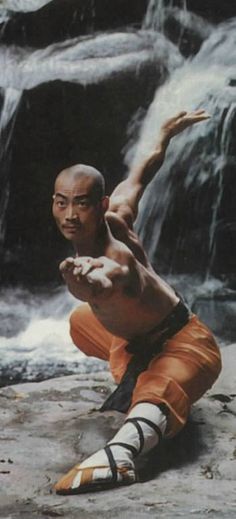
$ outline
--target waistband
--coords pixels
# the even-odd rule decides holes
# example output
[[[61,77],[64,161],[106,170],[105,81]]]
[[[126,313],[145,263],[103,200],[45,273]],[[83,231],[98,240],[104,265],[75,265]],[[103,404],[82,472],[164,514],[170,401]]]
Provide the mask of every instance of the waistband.
[[[184,325],[188,322],[191,315],[192,315],[190,310],[186,304],[181,300],[180,300],[170,313],[156,326],[155,326],[149,331],[132,339],[126,347],[126,349],[129,353],[138,354],[143,350],[145,343],[145,349],[146,353],[153,345],[156,350],[159,343],[163,344],[167,339],[171,337],[183,328]]]

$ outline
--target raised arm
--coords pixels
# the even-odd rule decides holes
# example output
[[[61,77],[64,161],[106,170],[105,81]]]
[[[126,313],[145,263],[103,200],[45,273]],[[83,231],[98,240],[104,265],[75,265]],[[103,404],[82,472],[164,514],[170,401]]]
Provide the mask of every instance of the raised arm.
[[[171,139],[176,135],[180,133],[185,129],[199,122],[207,120],[210,116],[203,110],[198,110],[190,113],[183,111],[168,120],[162,125],[156,145],[152,153],[137,167],[130,171],[128,178],[120,183],[113,192],[110,198],[109,211],[108,215],[113,212],[127,223],[131,229],[132,225],[137,215],[139,201],[145,189],[150,182],[161,167],[164,161],[166,150]]]

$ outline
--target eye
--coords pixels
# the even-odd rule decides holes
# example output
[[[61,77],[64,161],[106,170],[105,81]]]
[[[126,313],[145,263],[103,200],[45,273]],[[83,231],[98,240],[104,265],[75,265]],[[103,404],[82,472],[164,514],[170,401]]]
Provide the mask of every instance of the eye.
[[[88,199],[84,198],[86,199],[81,199],[76,202],[76,205],[82,208],[86,208],[89,207],[90,204]]]
[[[56,200],[55,203],[57,207],[63,209],[64,207],[65,209],[67,205],[65,201],[61,200]]]

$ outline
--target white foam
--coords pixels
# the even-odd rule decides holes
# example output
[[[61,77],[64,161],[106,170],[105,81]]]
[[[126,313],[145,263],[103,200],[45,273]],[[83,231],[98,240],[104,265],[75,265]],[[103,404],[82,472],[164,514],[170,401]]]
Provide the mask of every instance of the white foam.
[[[0,342],[1,358],[3,363],[22,361],[44,362],[56,362],[61,361],[66,362],[77,361],[85,356],[73,345],[69,332],[69,316],[73,308],[80,303],[67,293],[64,288],[51,294],[33,295],[25,290],[15,290],[4,291],[4,300],[1,300],[0,309],[0,314],[4,316],[5,322],[12,323],[12,328],[17,323],[13,322],[18,320],[20,321],[15,333],[9,333],[9,324],[7,333],[3,330],[0,337]]]

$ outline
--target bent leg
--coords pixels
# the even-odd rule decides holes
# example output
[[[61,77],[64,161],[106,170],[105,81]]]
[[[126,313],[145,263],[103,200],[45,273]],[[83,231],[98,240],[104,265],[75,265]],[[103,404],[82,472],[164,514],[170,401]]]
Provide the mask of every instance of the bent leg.
[[[137,479],[134,463],[134,459],[140,454],[149,450],[158,444],[160,437],[164,434],[167,422],[166,417],[158,407],[150,403],[141,403],[133,408],[121,428],[114,437],[107,445],[81,463],[76,465],[53,486],[58,494],[74,494],[97,490],[102,490],[116,486],[133,484]],[[71,323],[71,336],[79,347],[82,343],[83,351],[103,358],[112,352],[110,362],[113,375],[118,382],[126,368],[131,355],[126,352],[125,347],[127,343],[124,339],[113,336],[106,331],[93,315],[87,304],[82,306],[72,314]],[[98,330],[99,332],[99,346],[97,342]]]
[[[105,360],[109,360],[110,354],[110,349],[113,339],[113,335],[108,332],[96,318],[89,305],[86,303],[81,305],[71,314],[70,321],[70,334],[75,345],[84,353],[88,356],[93,356]]]
[[[221,361],[219,349],[209,329],[194,315],[185,327],[173,337],[165,343],[161,354],[152,361],[147,370],[142,373],[138,378],[133,395],[131,408],[139,402],[150,402],[157,405],[164,404],[168,409],[168,423],[166,436],[171,437],[175,435],[185,424],[188,416],[191,404],[197,401],[213,384],[219,375],[221,368]]]
[[[211,333],[194,315],[188,324],[170,340],[165,343],[162,353],[153,359],[148,368],[138,378],[134,392],[131,409],[124,424],[112,440],[102,449],[81,463],[72,468],[55,486],[56,492],[60,494],[70,494],[108,488],[113,486],[130,484],[136,482],[136,474],[134,464],[134,458],[142,452],[147,452],[156,445],[162,435],[172,436],[180,430],[186,421],[191,403],[195,402],[213,383],[219,374],[221,367],[220,353]],[[111,342],[111,368],[115,368],[120,361],[120,367],[116,374],[118,382],[130,358],[125,349],[126,341],[114,337]],[[167,417],[160,404],[164,404],[170,410]]]

